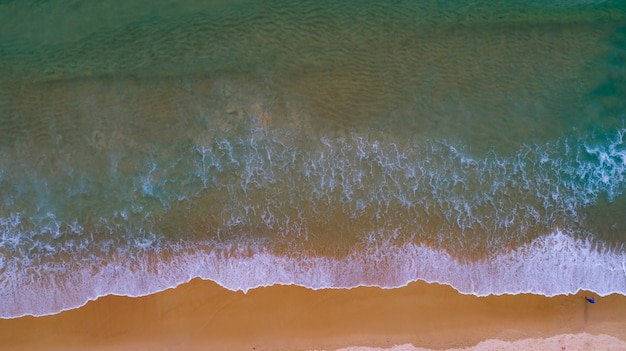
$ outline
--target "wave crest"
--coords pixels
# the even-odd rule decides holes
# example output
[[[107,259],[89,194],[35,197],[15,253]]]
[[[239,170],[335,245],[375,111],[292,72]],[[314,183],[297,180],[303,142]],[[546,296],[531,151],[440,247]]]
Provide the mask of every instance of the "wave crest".
[[[142,296],[167,289],[196,278],[214,281],[228,289],[247,291],[254,288],[279,284],[293,284],[313,289],[334,288],[352,288],[360,286],[376,286],[384,288],[397,288],[417,280],[450,285],[461,293],[480,296],[491,295],[531,293],[549,296],[575,293],[580,290],[587,290],[603,296],[615,293],[626,295],[626,254],[598,247],[588,240],[577,239],[562,231],[557,231],[507,253],[473,262],[462,262],[442,250],[436,250],[424,245],[409,243],[400,246],[372,245],[342,258],[295,256],[288,257],[275,255],[260,247],[183,243],[170,247],[167,256],[148,251],[137,255],[120,255],[114,259],[98,260],[86,257],[76,261],[70,273],[66,264],[52,264],[37,270],[33,269],[20,271],[5,267],[4,276],[13,278],[0,281],[0,318],[11,318],[27,315],[46,315],[81,306],[90,300],[107,295]]]

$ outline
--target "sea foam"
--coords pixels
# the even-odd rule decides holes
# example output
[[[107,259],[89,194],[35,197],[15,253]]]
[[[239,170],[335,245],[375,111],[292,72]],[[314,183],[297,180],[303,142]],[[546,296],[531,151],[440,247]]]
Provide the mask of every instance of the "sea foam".
[[[545,146],[526,146],[510,157],[492,153],[480,158],[451,143],[435,142],[405,146],[355,135],[348,138],[322,138],[316,148],[300,149],[295,141],[280,140],[272,132],[256,131],[245,137],[215,138],[191,146],[175,159],[148,159],[129,177],[129,191],[114,190],[109,198],[114,206],[93,215],[101,218],[87,225],[79,219],[66,220],[55,213],[54,200],[59,196],[71,197],[57,211],[70,216],[83,211],[85,196],[93,191],[93,201],[100,201],[103,189],[94,190],[95,178],[79,185],[78,209],[72,209],[72,177],[65,181],[66,188],[43,187],[31,214],[24,199],[30,182],[37,182],[44,174],[21,179],[5,175],[0,180],[9,185],[9,199],[22,206],[22,212],[11,212],[12,203],[5,203],[5,216],[0,219],[0,316],[45,315],[80,306],[87,301],[109,294],[139,296],[170,288],[196,277],[216,282],[233,291],[277,284],[295,284],[312,288],[348,288],[365,285],[392,288],[417,280],[449,284],[462,293],[476,295],[534,293],[548,296],[573,293],[582,289],[605,295],[613,293],[626,294],[626,264],[623,244],[606,244],[587,228],[579,226],[580,212],[604,196],[610,201],[623,192],[626,157],[623,143],[624,129],[598,143],[569,138]],[[204,196],[218,213],[206,213],[218,218],[204,238],[162,232],[162,217],[176,202],[201,201]],[[345,255],[337,257],[293,250],[276,255],[271,240],[293,243],[314,241],[321,228],[335,235],[351,234],[357,238]],[[357,233],[333,233],[338,227],[329,228],[335,212],[342,212],[344,224],[358,223]],[[469,251],[475,245],[490,258],[460,259],[458,249]],[[110,184],[97,184],[103,188],[120,186],[121,175]],[[488,238],[481,243],[479,233]]]
[[[371,246],[342,258],[312,257],[293,255],[285,257],[270,253],[260,247],[224,246],[206,243],[186,244],[182,243],[168,249],[168,254],[162,257],[150,252],[136,255],[121,255],[111,260],[76,260],[73,266],[49,263],[45,268],[16,271],[14,266],[4,267],[4,278],[0,283],[1,304],[0,317],[11,318],[27,315],[42,316],[81,306],[90,300],[107,295],[142,296],[171,288],[195,278],[215,281],[227,289],[245,291],[264,286],[293,284],[313,289],[336,288],[352,288],[360,286],[377,286],[383,288],[397,288],[418,280],[450,285],[461,293],[479,296],[530,293],[550,296],[575,293],[580,290],[587,290],[603,296],[615,293],[626,295],[626,254],[607,249],[599,248],[590,241],[577,239],[562,231],[557,231],[509,252],[494,257],[473,262],[461,262],[445,251],[432,249],[424,245],[408,243],[401,246]]]

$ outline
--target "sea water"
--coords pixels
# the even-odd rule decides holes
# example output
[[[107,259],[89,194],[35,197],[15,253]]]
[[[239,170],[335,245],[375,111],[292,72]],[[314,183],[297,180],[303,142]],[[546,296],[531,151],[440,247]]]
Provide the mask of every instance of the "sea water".
[[[131,1],[0,1],[0,317],[53,314],[107,294],[137,296],[153,293],[200,276],[234,290],[277,284],[297,284],[311,288],[398,287],[417,280],[449,284],[462,293],[481,295],[528,292],[550,296],[589,290],[601,295],[626,292],[626,7],[619,1],[367,1]]]

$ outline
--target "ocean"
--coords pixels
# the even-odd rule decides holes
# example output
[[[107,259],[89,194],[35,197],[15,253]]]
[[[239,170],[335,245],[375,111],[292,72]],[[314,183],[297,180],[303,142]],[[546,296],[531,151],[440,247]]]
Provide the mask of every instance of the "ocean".
[[[626,4],[621,1],[577,0],[351,1],[105,1],[0,1],[0,318],[54,314],[108,294],[140,296],[160,291],[199,277],[236,291],[277,284],[296,284],[314,289],[364,286],[399,287],[416,280],[449,284],[461,293],[479,295],[532,293],[550,296],[588,290],[600,296],[626,293]]]

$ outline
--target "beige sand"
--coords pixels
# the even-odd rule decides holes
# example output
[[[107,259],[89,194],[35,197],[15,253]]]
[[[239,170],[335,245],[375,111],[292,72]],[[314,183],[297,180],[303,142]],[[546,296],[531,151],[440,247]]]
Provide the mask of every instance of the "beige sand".
[[[112,296],[101,298],[81,308],[46,317],[26,317],[10,320],[0,320],[0,345],[7,350],[310,350],[333,350],[357,345],[382,348],[408,344],[430,349],[465,348],[493,339],[469,350],[523,349],[523,344],[496,344],[518,340],[528,343],[528,338],[557,338],[559,351],[563,340],[570,345],[582,342],[582,348],[567,346],[569,350],[590,349],[583,345],[602,333],[626,341],[626,296],[614,295],[598,299],[598,303],[591,305],[584,300],[583,294],[550,298],[532,295],[478,297],[459,294],[450,287],[419,282],[398,289],[360,288],[349,290],[313,290],[292,286],[276,286],[252,290],[247,294],[226,290],[213,283],[196,279],[175,289],[139,298]],[[548,339],[538,342],[555,344],[554,340]]]
[[[605,335],[592,335],[585,333],[579,334],[567,334],[559,335],[548,338],[538,338],[526,339],[509,342],[498,340],[490,340],[479,343],[478,345],[466,348],[460,348],[448,349],[448,351],[500,351],[504,350],[511,351],[542,350],[558,350],[575,351],[592,350],[615,351],[626,350],[626,342],[611,336]],[[405,344],[386,348],[353,347],[343,348],[336,351],[433,351],[429,349],[415,347],[409,344]]]

